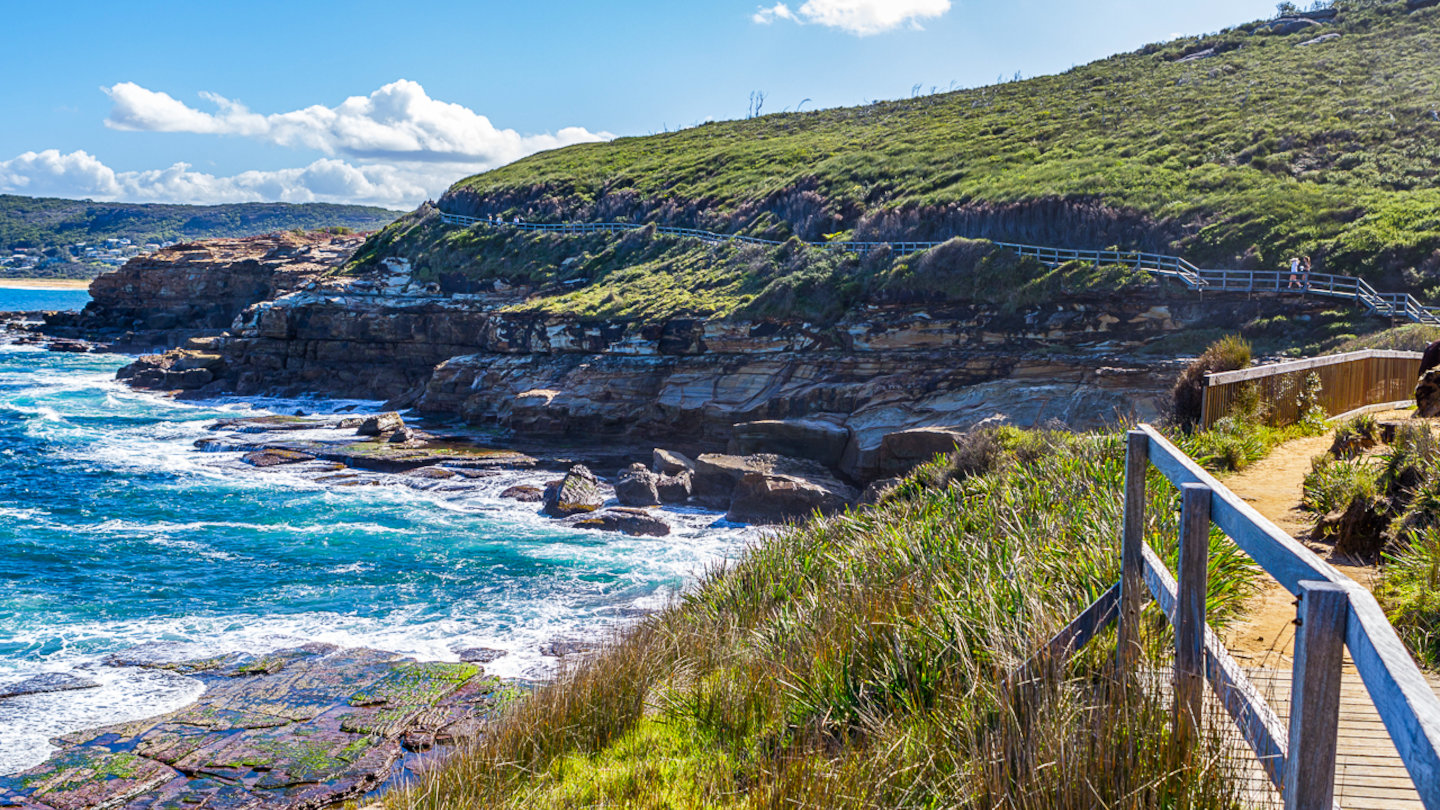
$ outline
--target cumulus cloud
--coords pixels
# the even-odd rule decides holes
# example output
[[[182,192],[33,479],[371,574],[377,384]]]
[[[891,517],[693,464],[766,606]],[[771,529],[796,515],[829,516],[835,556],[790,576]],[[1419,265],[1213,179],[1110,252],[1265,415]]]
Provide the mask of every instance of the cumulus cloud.
[[[438,196],[454,181],[539,151],[614,137],[571,126],[553,133],[527,134],[494,126],[488,118],[460,105],[432,99],[417,82],[399,79],[365,96],[354,96],[333,107],[319,105],[273,114],[256,113],[240,102],[209,92],[199,94],[208,109],[198,109],[165,93],[125,81],[102,89],[113,100],[105,125],[118,131],[173,132],[252,138],[275,145],[319,152],[323,157],[301,167],[218,176],[179,161],[168,168],[118,172],[87,151],[64,153],[54,149],[25,153],[0,162],[0,192],[39,196],[79,197],[109,201],[208,203],[258,201],[366,203],[391,207],[409,207]]]
[[[118,130],[232,135],[258,139],[282,146],[313,149],[327,155],[366,160],[401,160],[415,162],[467,162],[491,168],[540,151],[578,143],[604,140],[614,136],[572,126],[550,133],[524,135],[514,130],[497,128],[488,118],[464,106],[432,99],[419,83],[402,79],[383,86],[367,96],[353,96],[334,107],[316,105],[293,111],[265,115],[252,112],[243,104],[211,92],[200,95],[215,111],[198,110],[167,94],[126,81],[104,89],[113,103],[105,125]]]
[[[460,176],[451,164],[353,165],[337,158],[322,158],[302,167],[269,171],[248,171],[226,177],[197,171],[187,163],[177,163],[165,169],[117,172],[83,150],[64,154],[54,149],[25,153],[0,163],[0,192],[36,196],[54,196],[114,201],[210,204],[259,201],[364,203],[395,208],[411,207],[427,197],[433,197]]]
[[[785,3],[759,8],[752,18],[757,23],[768,24],[780,19],[804,23],[811,23],[840,29],[859,36],[868,36],[906,25],[918,28],[921,20],[939,17],[948,12],[951,6],[951,0],[808,0],[794,11]]]

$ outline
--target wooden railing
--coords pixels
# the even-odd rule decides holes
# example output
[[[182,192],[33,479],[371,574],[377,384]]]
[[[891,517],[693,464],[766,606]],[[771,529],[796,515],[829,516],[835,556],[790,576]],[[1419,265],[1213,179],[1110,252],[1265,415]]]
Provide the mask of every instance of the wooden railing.
[[[1050,268],[1075,261],[1100,265],[1123,265],[1179,281],[1193,291],[1209,290],[1309,294],[1346,299],[1366,307],[1371,313],[1392,319],[1440,325],[1440,310],[1428,308],[1407,293],[1380,293],[1363,280],[1353,277],[1314,273],[1292,274],[1285,271],[1264,271],[1201,269],[1181,257],[1140,251],[1070,249],[1006,242],[993,242],[999,246],[1036,259]],[[538,223],[473,217],[441,212],[442,222],[467,227],[481,224],[532,231],[572,234],[630,231],[650,226],[642,223],[592,222]],[[938,247],[943,241],[827,241],[805,243],[813,248],[863,254],[885,247],[903,254]],[[699,239],[703,241],[777,245],[782,242],[734,234],[724,234],[698,229],[655,225],[658,233]]]
[[[1140,658],[1141,609],[1152,598],[1174,627],[1173,716],[1177,737],[1194,739],[1202,722],[1203,685],[1207,681],[1283,799],[1286,808],[1331,808],[1333,804],[1343,650],[1348,649],[1357,672],[1426,809],[1440,810],[1440,703],[1372,595],[1254,510],[1148,425],[1128,433],[1121,579],[1045,647],[1050,654],[1063,656],[1079,649],[1111,622],[1118,620],[1117,669],[1126,678]],[[1296,644],[1288,728],[1261,695],[1206,621],[1207,559],[1213,524],[1298,599]],[[1145,540],[1147,472],[1152,465],[1182,492],[1178,581]]]
[[[1206,429],[1231,412],[1237,401],[1247,394],[1257,396],[1269,405],[1269,422],[1276,427],[1291,424],[1301,418],[1298,397],[1311,373],[1317,375],[1320,382],[1317,403],[1330,415],[1339,415],[1366,406],[1408,400],[1414,393],[1422,355],[1416,352],[1385,350],[1365,350],[1354,352],[1286,362],[1206,375],[1202,407],[1201,426]]]

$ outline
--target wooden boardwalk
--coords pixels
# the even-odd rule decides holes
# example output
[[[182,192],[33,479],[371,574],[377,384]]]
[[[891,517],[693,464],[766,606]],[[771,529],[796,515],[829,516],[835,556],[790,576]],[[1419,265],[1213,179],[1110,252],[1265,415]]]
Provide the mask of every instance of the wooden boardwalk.
[[[1346,664],[1342,677],[1335,787],[1335,800],[1344,810],[1424,810],[1420,798],[1354,667]],[[1246,668],[1246,672],[1258,691],[1287,725],[1290,706],[1291,671],[1276,669]],[[1281,802],[1270,781],[1257,764],[1250,772],[1250,798],[1258,806],[1281,807]],[[1241,741],[1236,755],[1254,761],[1254,755]],[[1440,677],[1428,674],[1427,679],[1433,689],[1440,691]]]

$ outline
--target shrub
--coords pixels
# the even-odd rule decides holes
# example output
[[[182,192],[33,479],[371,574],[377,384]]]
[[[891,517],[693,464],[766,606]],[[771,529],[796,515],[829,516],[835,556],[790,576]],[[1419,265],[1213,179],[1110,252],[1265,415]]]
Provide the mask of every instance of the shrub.
[[[1408,423],[1398,426],[1389,451],[1381,456],[1382,464],[1380,482],[1386,494],[1397,499],[1407,500],[1411,491],[1432,475],[1440,455],[1440,445],[1430,427],[1425,424]]]
[[[1387,615],[1411,652],[1427,667],[1433,668],[1440,664],[1440,530],[1432,525],[1406,536],[1400,550],[1386,560],[1376,594]]]
[[[1202,415],[1204,380],[1206,374],[1242,369],[1251,365],[1252,351],[1249,343],[1237,335],[1222,338],[1212,344],[1182,372],[1172,390],[1173,408],[1174,417],[1178,423],[1188,426],[1197,423]]]
[[[1312,460],[1312,472],[1306,475],[1303,486],[1302,505],[1305,509],[1322,516],[1346,507],[1357,498],[1374,498],[1380,491],[1379,472],[1373,464],[1362,461],[1339,460],[1328,454],[1323,454]]]
[[[1344,421],[1337,426],[1330,454],[1339,459],[1352,459],[1369,449],[1374,447],[1380,442],[1380,431],[1378,423],[1372,414],[1365,414]]]

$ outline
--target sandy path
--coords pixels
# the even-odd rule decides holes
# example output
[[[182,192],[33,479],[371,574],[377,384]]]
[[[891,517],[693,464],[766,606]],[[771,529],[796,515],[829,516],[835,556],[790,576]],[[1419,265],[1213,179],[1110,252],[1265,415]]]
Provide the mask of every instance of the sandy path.
[[[1312,470],[1311,458],[1329,450],[1334,434],[1294,440],[1278,447],[1270,455],[1241,472],[1224,479],[1222,483],[1282,529],[1303,542],[1341,571],[1368,589],[1372,587],[1375,570],[1372,566],[1347,564],[1345,560],[1330,558],[1330,548],[1309,538],[1315,517],[1300,509],[1304,478]],[[1294,643],[1295,598],[1270,576],[1264,575],[1259,592],[1247,602],[1244,617],[1233,622],[1223,633],[1227,646],[1242,663],[1259,666],[1289,666]]]

